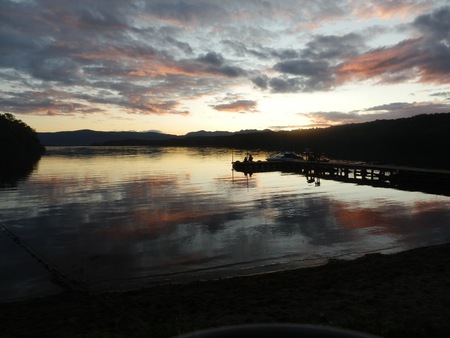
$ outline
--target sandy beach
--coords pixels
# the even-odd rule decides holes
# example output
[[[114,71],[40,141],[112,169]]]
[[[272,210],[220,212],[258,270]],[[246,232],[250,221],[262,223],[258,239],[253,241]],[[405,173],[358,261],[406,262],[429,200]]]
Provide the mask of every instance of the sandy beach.
[[[0,304],[1,318],[0,331],[2,337],[171,337],[198,330],[233,325],[257,323],[297,323],[349,329],[386,337],[450,337],[450,244],[415,249],[391,255],[371,254],[352,261],[333,260],[323,266],[245,277],[241,277],[212,281],[201,281],[182,284],[164,285],[134,291],[96,295],[68,293],[17,302]]]

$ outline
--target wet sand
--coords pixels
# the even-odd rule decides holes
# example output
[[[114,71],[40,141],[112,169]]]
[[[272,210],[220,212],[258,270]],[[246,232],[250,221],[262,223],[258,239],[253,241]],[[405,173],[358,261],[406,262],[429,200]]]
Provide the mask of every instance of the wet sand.
[[[214,281],[203,281],[171,285],[164,285],[135,291],[89,296],[83,294],[69,293],[18,302],[0,304],[0,333],[2,337],[169,337],[197,330],[232,325],[258,323],[301,323],[350,329],[387,337],[450,337],[450,244],[415,249],[391,255],[371,254],[352,261],[334,260],[323,266],[245,277],[239,277]]]

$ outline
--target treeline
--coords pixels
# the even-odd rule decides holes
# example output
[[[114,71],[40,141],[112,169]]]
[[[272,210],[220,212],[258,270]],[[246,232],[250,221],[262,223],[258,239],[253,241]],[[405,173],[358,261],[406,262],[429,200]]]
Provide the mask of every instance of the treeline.
[[[335,126],[326,128],[308,129],[289,131],[266,131],[253,133],[235,134],[230,136],[204,137],[179,137],[161,141],[139,141],[139,145],[214,147],[226,147],[249,150],[259,149],[273,151],[289,150],[303,153],[307,148],[315,152],[322,153],[329,158],[336,159],[361,161],[384,164],[391,164],[440,169],[450,169],[450,113],[442,113],[438,114],[427,114],[392,120],[379,120],[372,122]],[[130,145],[137,141],[129,140],[125,143]]]
[[[17,119],[11,114],[0,114],[0,181],[19,177],[29,172],[44,153],[45,149],[40,142],[34,130],[22,121]]]

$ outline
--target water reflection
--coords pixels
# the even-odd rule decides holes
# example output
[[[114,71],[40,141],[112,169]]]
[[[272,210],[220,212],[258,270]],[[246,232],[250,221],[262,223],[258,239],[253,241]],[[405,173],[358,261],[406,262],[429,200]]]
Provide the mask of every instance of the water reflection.
[[[7,171],[3,171],[3,168],[0,168],[0,189],[14,188],[21,182],[26,181],[31,174],[38,166],[39,160],[35,162],[30,164],[29,164],[24,167],[16,168],[15,172]]]
[[[321,186],[308,182],[304,176],[276,172],[260,173],[249,176],[231,171],[231,152],[227,150],[168,148],[51,148],[31,177],[15,189],[1,189],[2,222],[11,229],[26,243],[70,275],[93,289],[128,287],[166,280],[218,277],[313,264],[330,257],[353,257],[367,252],[383,250],[396,251],[450,240],[450,197],[355,185],[322,179]],[[13,271],[10,279],[1,281],[2,297],[38,294],[37,290],[53,291],[47,272],[3,235],[0,250],[2,267]]]

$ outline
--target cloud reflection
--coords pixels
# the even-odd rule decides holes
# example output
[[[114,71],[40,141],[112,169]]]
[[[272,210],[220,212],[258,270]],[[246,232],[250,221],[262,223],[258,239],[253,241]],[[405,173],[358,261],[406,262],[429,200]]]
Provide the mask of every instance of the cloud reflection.
[[[450,198],[446,197],[363,186],[323,180],[320,187],[308,185],[303,175],[281,175],[277,172],[255,174],[251,177],[230,171],[229,152],[171,148],[150,157],[147,152],[136,152],[132,155],[112,152],[110,156],[104,153],[75,156],[59,154],[45,156],[38,171],[17,189],[6,191],[0,198],[1,205],[9,205],[3,216],[5,223],[30,245],[74,277],[84,281],[93,287],[104,285],[101,281],[115,281],[120,284],[125,280],[142,278],[146,281],[171,278],[174,273],[185,277],[207,271],[223,275],[239,273],[241,269],[253,267],[266,268],[288,264],[300,266],[304,260],[367,252],[394,247],[398,250],[450,240]]]

